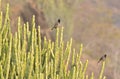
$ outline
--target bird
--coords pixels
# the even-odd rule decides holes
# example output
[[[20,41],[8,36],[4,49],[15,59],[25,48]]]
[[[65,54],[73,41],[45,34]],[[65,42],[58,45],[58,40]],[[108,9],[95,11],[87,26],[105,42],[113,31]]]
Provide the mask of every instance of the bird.
[[[61,22],[59,18],[57,21],[51,29],[51,30],[55,29],[60,26],[60,22]]]
[[[98,63],[100,63],[100,62],[105,60],[107,56],[105,53],[99,60]]]

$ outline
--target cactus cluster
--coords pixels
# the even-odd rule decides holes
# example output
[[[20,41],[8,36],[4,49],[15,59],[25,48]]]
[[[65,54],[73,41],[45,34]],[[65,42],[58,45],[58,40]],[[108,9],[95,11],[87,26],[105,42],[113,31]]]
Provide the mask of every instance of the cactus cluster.
[[[3,18],[3,14],[1,10],[0,19],[0,79],[88,79],[88,76],[87,74],[86,76],[86,71],[88,63],[88,60],[86,60],[86,63],[82,63],[82,61],[80,60],[82,52],[83,45],[81,43],[79,52],[76,52],[75,49],[72,48],[72,39],[66,43],[64,43],[63,36],[63,28],[59,29],[58,27],[56,30],[56,38],[55,42],[48,40],[44,37],[44,41],[41,41],[40,29],[40,25],[38,29],[35,28],[35,17],[33,14],[32,25],[32,30],[29,30],[29,24],[28,22],[23,25],[20,22],[20,16],[18,19],[18,31],[13,35],[11,32],[9,14],[9,5],[7,5],[5,18]],[[103,66],[100,74],[99,79],[104,79],[107,77],[103,77],[103,72],[105,63],[103,61]],[[92,74],[89,78],[92,79],[94,79],[94,75],[92,72]],[[43,43],[43,44],[40,43],[44,42]]]

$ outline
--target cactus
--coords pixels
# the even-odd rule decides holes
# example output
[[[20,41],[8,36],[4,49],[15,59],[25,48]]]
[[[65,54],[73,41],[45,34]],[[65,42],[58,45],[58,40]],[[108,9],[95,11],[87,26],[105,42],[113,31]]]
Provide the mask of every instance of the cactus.
[[[29,30],[29,23],[24,24],[24,27],[22,28],[20,17],[18,19],[18,30],[13,37],[10,29],[9,10],[9,5],[7,5],[5,21],[4,20],[4,25],[2,25],[3,17],[2,13],[1,11],[0,20],[0,63],[0,79],[43,79],[88,79],[88,75],[86,75],[86,72],[88,64],[88,60],[84,63],[80,60],[82,53],[83,44],[80,45],[80,49],[79,53],[76,53],[75,49],[72,49],[72,38],[68,41],[66,45],[65,44],[63,38],[63,26],[60,30],[60,28],[57,28],[56,35],[56,40],[57,41],[53,42],[50,40],[46,40],[46,38],[44,38],[44,42],[43,47],[41,46],[40,25],[38,29],[35,28],[35,17],[33,14],[32,26],[32,30]],[[106,79],[105,75],[103,78],[103,73],[105,65],[105,62],[103,62],[103,64],[102,69],[100,74],[99,79]],[[91,74],[90,79],[94,79],[94,75],[92,72],[92,76]]]

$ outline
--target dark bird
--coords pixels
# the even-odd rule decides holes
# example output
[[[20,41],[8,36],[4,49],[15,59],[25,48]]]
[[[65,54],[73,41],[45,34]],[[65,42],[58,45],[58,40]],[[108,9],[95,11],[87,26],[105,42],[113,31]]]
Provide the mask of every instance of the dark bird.
[[[98,62],[98,63],[105,60],[107,56],[106,54],[100,58]]]
[[[54,28],[53,26],[51,30],[55,29],[60,26],[60,22],[61,22],[59,18],[58,21],[55,23]]]

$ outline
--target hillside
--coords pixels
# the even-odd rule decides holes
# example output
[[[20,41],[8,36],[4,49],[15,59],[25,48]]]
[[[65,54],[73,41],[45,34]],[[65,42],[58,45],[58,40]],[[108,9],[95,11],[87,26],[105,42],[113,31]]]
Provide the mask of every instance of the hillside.
[[[84,45],[85,46],[84,51],[88,56],[87,58],[91,59],[91,63],[90,64],[91,66],[90,71],[95,68],[95,72],[97,73],[98,67],[95,66],[98,66],[94,63],[98,61],[96,60],[105,53],[108,54],[107,64],[106,73],[108,79],[116,79],[120,78],[119,74],[120,74],[119,70],[119,65],[120,61],[118,59],[120,55],[119,50],[120,52],[120,44],[119,46],[120,40],[120,30],[116,25],[117,23],[117,26],[120,26],[119,24],[119,20],[117,16],[119,13],[118,6],[116,5],[112,6],[112,7],[107,5],[109,4],[110,5],[115,3],[115,0],[114,3],[107,1],[87,0],[80,3],[79,8],[78,6],[76,10],[75,8],[74,21],[74,31],[73,36],[75,40],[76,45],[79,41],[81,44],[81,41]],[[117,5],[117,2],[116,3]]]

